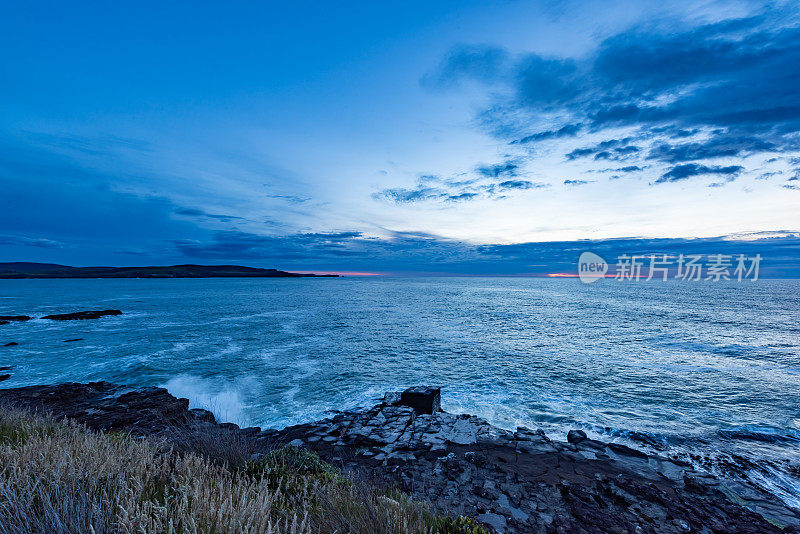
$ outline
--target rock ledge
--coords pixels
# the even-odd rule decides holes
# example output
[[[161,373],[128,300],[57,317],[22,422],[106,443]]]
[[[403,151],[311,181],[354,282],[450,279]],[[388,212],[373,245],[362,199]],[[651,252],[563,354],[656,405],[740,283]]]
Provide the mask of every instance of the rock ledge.
[[[419,387],[388,395],[373,408],[340,412],[327,419],[277,430],[245,429],[219,422],[206,410],[190,410],[187,399],[177,399],[161,388],[130,388],[104,382],[0,389],[0,403],[36,410],[74,419],[98,430],[128,430],[134,434],[163,436],[179,445],[194,434],[214,430],[248,440],[257,456],[280,443],[314,449],[326,460],[344,469],[364,473],[396,486],[446,512],[474,517],[498,532],[674,533],[685,532],[743,533],[800,532],[800,512],[788,508],[773,496],[698,472],[685,462],[651,455],[621,444],[593,440],[581,432],[570,433],[569,441],[552,441],[540,430],[519,427],[513,432],[492,426],[480,417],[441,411],[439,388]]]

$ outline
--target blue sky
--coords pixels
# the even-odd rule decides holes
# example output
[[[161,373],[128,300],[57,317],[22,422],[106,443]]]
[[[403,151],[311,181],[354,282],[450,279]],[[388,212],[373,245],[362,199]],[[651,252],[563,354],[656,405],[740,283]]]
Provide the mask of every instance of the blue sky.
[[[568,270],[583,249],[609,253],[698,251],[709,254],[758,250],[765,258],[765,270],[779,276],[800,276],[800,10],[795,2],[501,2],[307,3],[238,2],[232,5],[198,2],[6,3],[0,17],[0,261],[44,261],[80,265],[134,265],[176,263],[232,263],[306,270],[475,274],[547,273]]]

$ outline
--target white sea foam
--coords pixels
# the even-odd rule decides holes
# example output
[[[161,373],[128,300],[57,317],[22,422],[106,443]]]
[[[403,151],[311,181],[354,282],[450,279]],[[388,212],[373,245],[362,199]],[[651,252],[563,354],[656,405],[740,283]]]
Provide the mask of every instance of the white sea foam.
[[[215,378],[205,378],[187,374],[182,374],[170,379],[163,385],[173,396],[190,399],[190,408],[202,408],[211,411],[219,421],[236,423],[241,426],[249,426],[250,418],[246,413],[247,405],[245,401],[257,386],[257,380],[253,377],[245,377],[234,382],[222,380]]]

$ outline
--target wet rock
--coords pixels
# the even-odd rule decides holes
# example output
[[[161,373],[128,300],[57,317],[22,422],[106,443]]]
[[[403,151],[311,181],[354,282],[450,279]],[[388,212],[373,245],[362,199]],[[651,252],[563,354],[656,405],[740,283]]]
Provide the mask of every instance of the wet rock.
[[[96,319],[105,316],[115,316],[123,313],[119,310],[99,310],[95,311],[85,311],[62,314],[56,314],[44,316],[43,319],[62,321],[67,320],[79,320]]]
[[[1,321],[5,322],[2,324],[6,324],[11,321],[27,321],[31,319],[32,317],[25,315],[18,315],[14,316],[8,315],[10,316],[0,316],[0,321]]]
[[[722,483],[717,478],[659,456],[649,456],[626,446],[588,439],[583,431],[570,431],[570,443],[549,440],[542,431],[519,428],[514,433],[491,425],[479,417],[440,412],[438,388],[411,388],[422,398],[413,398],[410,406],[402,402],[404,394],[387,395],[383,402],[371,408],[336,413],[324,420],[297,425],[280,430],[239,429],[236,425],[218,423],[209,411],[188,409],[188,400],[175,398],[162,388],[129,388],[101,382],[0,390],[0,402],[66,416],[101,430],[120,429],[167,439],[179,449],[186,443],[205,443],[199,452],[208,455],[225,447],[210,447],[208,437],[228,436],[234,444],[248,443],[247,455],[256,457],[286,443],[309,448],[334,465],[407,492],[412,496],[454,516],[471,516],[499,532],[518,533],[683,532],[685,527],[698,532],[745,533],[782,533],[775,524],[800,525],[800,513],[783,505],[778,499],[751,489]]]
[[[609,449],[618,454],[630,456],[643,458],[647,458],[647,454],[622,444],[614,443],[610,443],[607,445]],[[688,463],[684,463],[684,466],[689,465]]]
[[[185,429],[201,421],[194,412],[188,411],[188,399],[178,399],[169,394],[166,389],[154,387],[130,388],[105,382],[95,382],[84,384],[70,383],[53,386],[30,386],[12,389],[0,390],[0,402],[40,412],[50,412],[62,417],[73,419],[92,428],[103,430],[129,430],[137,434],[156,434],[167,431]]]
[[[413,408],[415,412],[422,414],[431,414],[441,411],[441,389],[427,386],[416,386],[404,390],[395,404],[402,406],[407,406]]]
[[[2,382],[9,379],[12,376],[9,374],[3,374],[1,375],[0,376],[0,382]]]
[[[64,340],[65,344],[67,342],[74,342],[83,340],[85,338],[72,338],[74,339],[70,339]]]
[[[19,343],[15,342],[9,342],[3,345],[5,347],[10,347],[19,345]]]
[[[587,435],[584,431],[576,429],[568,431],[567,438],[567,442],[574,444],[580,443],[582,441],[587,439]]]
[[[10,324],[10,321],[4,320],[0,320],[0,325],[5,325]]]

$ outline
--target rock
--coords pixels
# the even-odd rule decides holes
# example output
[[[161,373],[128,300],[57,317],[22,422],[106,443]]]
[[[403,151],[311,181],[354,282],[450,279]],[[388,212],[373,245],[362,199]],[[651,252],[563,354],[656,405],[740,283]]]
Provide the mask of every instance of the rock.
[[[7,380],[12,376],[9,374],[2,374],[4,375],[0,375],[0,382]]]
[[[412,407],[416,413],[423,414],[432,414],[441,411],[441,388],[437,388],[426,386],[417,386],[406,389],[402,392],[399,400],[396,405]]]
[[[110,315],[115,316],[123,313],[119,310],[101,310],[97,311],[85,311],[62,314],[56,314],[44,316],[43,319],[58,320],[58,321],[71,320],[77,320],[96,319],[101,317]]]
[[[13,369],[13,366],[0,366],[0,371],[9,371]]]
[[[493,513],[483,513],[485,514],[477,515],[477,519],[483,523],[493,528],[496,532],[501,533],[505,532],[506,528],[506,518],[500,515]]]
[[[569,443],[576,444],[588,438],[585,432],[577,429],[573,429],[568,432],[567,436],[567,440]]]
[[[74,342],[83,340],[85,338],[72,338],[74,339],[69,339],[63,341],[65,342]]]
[[[0,316],[0,321],[4,321],[5,323],[3,324],[7,324],[7,322],[12,321],[27,321],[31,319],[32,317],[24,315],[18,315],[16,316]]]
[[[0,404],[6,403],[35,411],[51,412],[62,417],[68,417],[97,430],[129,430],[135,434],[148,435],[178,430],[184,431],[201,422],[188,408],[188,400],[175,398],[164,389],[155,387],[130,388],[105,382],[94,382],[85,384],[70,383],[53,386],[30,386],[13,389],[0,390]]]
[[[616,443],[610,443],[607,445],[609,449],[618,454],[631,456],[643,458],[647,458],[647,454],[640,451],[624,445]]]
[[[257,458],[287,444],[306,447],[340,468],[402,490],[453,517],[470,516],[499,532],[515,533],[627,532],[676,533],[685,525],[722,533],[781,533],[774,523],[790,525],[785,534],[800,524],[800,513],[784,506],[779,499],[766,495],[759,502],[740,498],[747,492],[688,466],[684,470],[666,458],[646,455],[625,446],[588,439],[580,429],[569,432],[570,443],[549,440],[542,431],[520,428],[515,432],[500,429],[475,416],[439,411],[440,393],[437,388],[412,388],[370,408],[335,413],[326,419],[277,430],[239,429],[236,425],[216,423],[212,413],[189,408],[187,399],[177,399],[161,388],[129,388],[104,382],[0,389],[0,404],[50,412],[59,417],[68,417],[97,430],[123,430],[167,441],[177,449],[188,450],[216,458],[232,450],[246,458]],[[601,447],[615,456],[593,452]]]
[[[3,325],[10,324],[10,322],[6,320],[0,320],[0,325]]]
[[[10,342],[5,344],[2,346],[7,347],[16,346],[20,344],[16,342]]]

